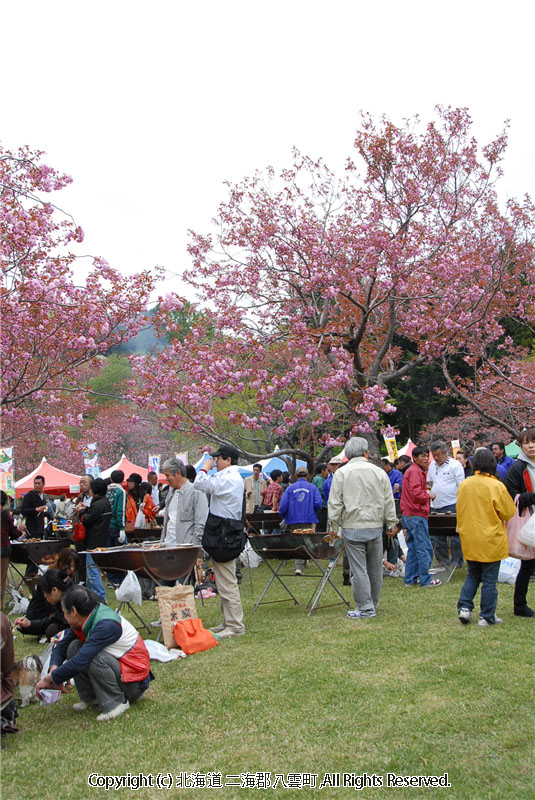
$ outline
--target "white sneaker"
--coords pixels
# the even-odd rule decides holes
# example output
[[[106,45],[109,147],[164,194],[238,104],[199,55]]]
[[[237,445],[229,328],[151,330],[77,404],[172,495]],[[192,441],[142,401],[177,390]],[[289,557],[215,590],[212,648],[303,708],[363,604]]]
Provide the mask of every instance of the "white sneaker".
[[[83,701],[83,700],[76,703],[72,707],[74,711],[79,712],[84,711],[90,707],[97,705],[97,700],[89,701]]]
[[[303,571],[300,569],[298,568],[294,570],[294,574],[298,576],[303,576]]]
[[[360,619],[371,618],[376,617],[376,611],[362,612],[358,610],[348,610],[347,613],[347,617],[354,619]]]
[[[126,711],[129,707],[129,702],[127,701],[124,703],[118,705],[110,711],[105,713],[102,713],[97,716],[97,721],[107,721],[115,718],[119,716]]]
[[[471,623],[472,619],[472,611],[465,607],[459,608],[458,615],[459,621],[463,624],[467,624]]]
[[[478,622],[478,626],[483,627],[491,626],[495,624],[499,624],[504,623],[502,619],[495,616],[494,618],[494,622],[490,622],[486,619],[485,618],[481,618]]]

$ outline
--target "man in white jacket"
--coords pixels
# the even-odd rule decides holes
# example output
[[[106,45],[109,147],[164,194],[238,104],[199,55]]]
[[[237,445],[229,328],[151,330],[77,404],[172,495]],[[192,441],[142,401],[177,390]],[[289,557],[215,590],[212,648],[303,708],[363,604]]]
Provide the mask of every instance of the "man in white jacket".
[[[244,481],[237,466],[239,451],[230,445],[223,445],[205,461],[197,475],[193,485],[196,490],[206,493],[210,500],[210,509],[203,538],[203,547],[210,554],[220,598],[223,620],[221,624],[212,629],[221,638],[245,634],[245,629],[241,599],[235,569],[235,560],[243,548],[246,538],[243,532],[244,500]],[[227,542],[232,541],[233,550],[219,553],[216,559],[207,545],[207,535],[215,533],[223,527],[228,532],[224,538]],[[214,459],[217,472],[214,476],[207,475],[214,465]]]

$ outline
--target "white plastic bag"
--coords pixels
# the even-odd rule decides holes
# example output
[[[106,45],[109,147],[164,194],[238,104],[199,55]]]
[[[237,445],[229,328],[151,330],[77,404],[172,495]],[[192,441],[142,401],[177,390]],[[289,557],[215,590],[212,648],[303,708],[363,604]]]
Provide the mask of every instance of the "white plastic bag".
[[[535,547],[535,514],[532,514],[526,523],[523,525],[518,534],[518,538],[521,543],[529,547]]]
[[[150,659],[165,662],[176,660],[181,657],[186,657],[186,654],[181,651],[174,649],[169,651],[162,643],[149,639],[144,641],[145,645],[149,654]]]
[[[115,592],[117,600],[120,602],[133,602],[140,606],[142,605],[142,592],[140,584],[135,572],[129,570],[125,578]]]
[[[244,567],[255,568],[259,566],[262,561],[262,557],[255,552],[251,545],[248,540],[244,549],[240,555],[240,560]]]
[[[6,588],[11,596],[11,607],[8,613],[11,615],[15,614],[18,615],[24,615],[27,609],[29,604],[29,600],[22,595],[15,587],[11,586]]]
[[[41,692],[42,697],[41,698],[40,705],[50,705],[58,701],[61,695],[61,690],[51,689],[43,689]],[[43,679],[49,670],[51,656],[54,646],[51,642],[43,651],[40,656],[42,667],[40,678]]]
[[[138,529],[145,529],[146,527],[146,519],[143,511],[141,507],[137,514],[135,524],[135,528]]]
[[[520,568],[521,560],[511,557],[501,560],[498,577],[498,582],[506,583],[514,585],[516,580],[517,575]]]

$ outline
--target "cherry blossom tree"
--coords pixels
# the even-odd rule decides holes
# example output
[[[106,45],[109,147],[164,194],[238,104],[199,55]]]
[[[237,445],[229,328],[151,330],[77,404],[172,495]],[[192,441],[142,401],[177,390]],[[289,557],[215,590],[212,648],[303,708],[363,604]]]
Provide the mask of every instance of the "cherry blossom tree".
[[[461,408],[459,416],[447,416],[438,422],[430,423],[421,428],[419,434],[419,441],[428,445],[437,440],[443,440],[449,444],[453,440],[459,439],[462,447],[466,447],[471,454],[479,446],[485,446],[497,440],[509,440],[504,435],[503,427],[492,425],[479,414],[469,407]]]
[[[72,251],[83,239],[83,230],[46,197],[64,188],[72,180],[42,162],[43,153],[21,147],[17,152],[0,149],[0,258],[1,272],[0,297],[2,312],[1,340],[2,370],[1,392],[2,436],[3,444],[15,444],[25,439],[35,440],[37,434],[47,434],[49,445],[61,447],[67,443],[66,429],[80,427],[90,407],[82,377],[84,366],[115,345],[135,334],[144,323],[144,312],[155,278],[149,272],[123,277],[102,258],[85,257],[85,276],[79,280],[75,276],[83,272]]]
[[[459,352],[479,368],[485,352],[501,350],[500,364],[516,361],[518,354],[504,336],[504,317],[513,317],[528,326],[533,320],[535,285],[533,265],[533,208],[528,198],[522,205],[512,200],[500,210],[495,186],[507,140],[505,131],[481,150],[471,134],[471,120],[466,109],[437,108],[437,118],[422,128],[419,119],[405,121],[401,126],[364,115],[355,140],[355,158],[348,161],[345,176],[337,177],[322,163],[294,153],[293,165],[277,176],[272,169],[228,187],[228,198],[220,205],[213,235],[192,234],[190,250],[194,265],[186,275],[205,311],[184,339],[176,338],[158,357],[135,357],[132,362],[136,377],[130,392],[140,406],[154,408],[169,428],[196,432],[216,441],[237,441],[232,430],[222,428],[217,414],[227,409],[226,424],[240,427],[239,445],[245,456],[257,458],[280,446],[282,453],[320,459],[328,448],[359,432],[367,437],[375,457],[379,450],[377,432],[395,410],[389,398],[390,387],[420,363],[439,362],[457,390],[462,391],[448,371],[449,359]],[[180,308],[183,300],[169,295],[160,305],[161,332],[172,329],[172,312]],[[305,427],[310,433],[307,450],[299,447],[299,434]]]

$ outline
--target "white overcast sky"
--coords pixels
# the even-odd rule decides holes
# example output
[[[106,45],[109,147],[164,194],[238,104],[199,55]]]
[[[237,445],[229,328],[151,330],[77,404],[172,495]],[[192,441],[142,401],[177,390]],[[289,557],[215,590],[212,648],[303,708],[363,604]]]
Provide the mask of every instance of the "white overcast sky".
[[[176,277],[189,262],[186,248],[188,227],[206,233],[220,201],[225,197],[224,179],[235,181],[269,164],[279,167],[290,163],[292,145],[313,157],[322,156],[329,166],[339,169],[350,152],[360,109],[388,116],[396,122],[417,113],[427,122],[437,104],[469,107],[480,143],[489,141],[511,118],[510,141],[503,183],[507,195],[535,194],[533,102],[534,4],[523,0],[364,2],[357,0],[219,0],[175,1],[99,0],[6,0],[3,4],[0,52],[1,143],[10,149],[24,144],[47,151],[46,162],[74,177],[74,183],[57,198],[87,234],[82,250],[103,257],[126,274],[159,264],[170,270],[161,291],[182,290]]]

